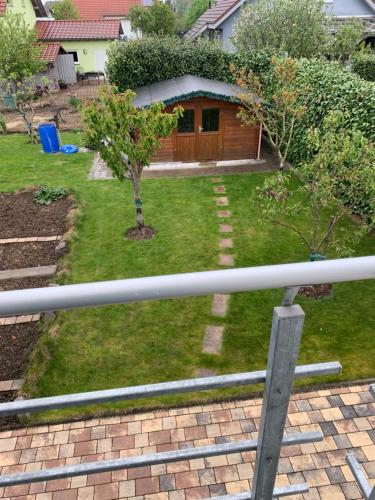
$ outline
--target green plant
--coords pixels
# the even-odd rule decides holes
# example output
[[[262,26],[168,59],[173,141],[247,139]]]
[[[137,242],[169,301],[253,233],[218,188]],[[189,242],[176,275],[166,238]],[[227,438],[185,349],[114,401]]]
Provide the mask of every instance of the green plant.
[[[68,104],[76,108],[79,108],[82,104],[82,100],[73,95],[71,96],[70,96],[68,100]]]
[[[107,70],[110,82],[118,87],[121,92],[127,89],[131,89],[188,74],[224,81],[232,82],[232,76],[229,67],[232,55],[223,51],[219,45],[203,39],[191,41],[179,38],[165,37],[145,37],[139,40],[132,40],[128,42],[117,42],[112,44],[108,52]]]
[[[181,26],[184,31],[188,30],[193,26],[196,21],[206,10],[210,8],[211,3],[210,0],[192,0],[182,19]]]
[[[176,31],[176,16],[170,5],[157,0],[149,7],[138,5],[133,6],[130,10],[130,17],[131,27],[134,32],[138,30],[144,35],[160,35],[158,36],[174,35]]]
[[[51,10],[52,16],[57,20],[78,20],[80,17],[79,12],[74,3],[73,0],[60,0],[52,4]]]
[[[363,37],[364,26],[362,21],[356,18],[352,18],[344,22],[341,22],[334,37],[331,38],[331,47],[328,51],[328,55],[332,56],[340,62],[344,63],[350,59],[350,58],[358,49]]]
[[[352,70],[363,79],[373,82],[375,82],[375,52],[373,51],[371,52],[360,52],[354,55],[351,61]]]
[[[232,40],[237,49],[245,51],[262,50],[284,51],[289,57],[313,57],[322,54],[330,39],[330,35],[327,25],[329,19],[324,13],[324,0],[259,0],[254,3],[250,3],[242,9],[238,20],[234,27]]]
[[[33,200],[37,203],[43,205],[49,205],[58,199],[65,198],[68,194],[65,188],[63,187],[51,188],[47,186],[40,186],[38,190],[34,194]]]
[[[101,155],[116,176],[121,181],[128,179],[132,183],[134,203],[136,210],[137,226],[131,229],[128,235],[134,239],[144,239],[152,237],[154,233],[153,229],[145,226],[144,222],[141,195],[141,180],[144,167],[149,165],[151,157],[155,154],[160,145],[159,139],[168,136],[177,125],[178,118],[182,113],[181,108],[175,108],[172,113],[166,113],[164,103],[155,103],[146,108],[136,108],[133,103],[135,93],[129,90],[122,95],[111,89],[104,88],[98,99],[90,102],[83,108],[82,113],[86,128],[86,135],[90,142],[96,144]]]
[[[2,134],[6,134],[7,132],[7,130],[5,118],[3,114],[1,112],[0,115],[0,133]]]

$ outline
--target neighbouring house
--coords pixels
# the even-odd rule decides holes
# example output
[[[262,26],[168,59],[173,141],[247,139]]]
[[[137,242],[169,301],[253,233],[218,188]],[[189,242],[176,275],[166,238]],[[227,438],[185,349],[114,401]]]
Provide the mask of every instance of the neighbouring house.
[[[82,20],[114,19],[117,19],[121,21],[122,29],[122,38],[129,39],[135,38],[140,35],[132,31],[129,18],[129,13],[131,8],[138,5],[149,6],[152,4],[152,0],[105,0],[107,1],[99,0],[73,0]]]
[[[259,158],[261,142],[261,125],[245,126],[237,116],[240,105],[239,94],[244,91],[238,86],[190,75],[184,76],[137,88],[134,103],[137,107],[146,107],[156,102],[164,102],[167,111],[179,105],[183,107],[184,111],[183,115],[180,119],[177,127],[170,136],[161,140],[161,146],[153,161],[158,162],[169,162],[180,161],[184,162],[249,159]]]
[[[186,38],[193,39],[200,37],[205,37],[211,40],[218,40],[226,50],[233,51],[234,47],[231,41],[234,26],[240,14],[241,8],[243,5],[256,2],[256,0],[216,0],[212,7],[200,16],[194,25],[185,35]],[[362,19],[366,26],[367,33],[366,37],[369,42],[375,37],[375,0],[325,0],[325,9],[327,14],[335,16],[339,22],[352,17]]]
[[[26,22],[30,27],[34,27],[37,19],[46,17],[47,13],[41,0],[0,0],[0,15],[4,15],[6,12],[19,13],[23,14],[24,18]]]
[[[94,20],[90,21],[80,20],[37,20],[36,24],[36,28],[38,39],[44,43],[59,43],[65,52],[73,57],[74,63],[77,69],[81,73],[105,73],[105,66],[107,59],[107,51],[112,41],[119,39],[122,32],[121,24],[119,20]]]

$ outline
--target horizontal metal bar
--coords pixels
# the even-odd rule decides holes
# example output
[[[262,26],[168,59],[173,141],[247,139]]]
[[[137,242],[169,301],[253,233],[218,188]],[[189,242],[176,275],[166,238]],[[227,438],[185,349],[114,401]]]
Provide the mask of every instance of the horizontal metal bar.
[[[0,487],[43,481],[103,472],[155,465],[185,460],[237,453],[256,450],[257,446],[257,440],[249,440],[231,443],[171,451],[109,460],[79,464],[24,473],[20,473],[0,476]],[[323,434],[320,432],[309,432],[286,435],[283,439],[283,446],[289,446],[319,441],[323,441]]]
[[[309,487],[307,483],[303,483],[275,488],[273,492],[273,498],[306,493],[309,491]],[[215,497],[215,500],[251,500],[251,491],[245,492],[234,495],[228,495]],[[211,499],[204,499],[206,500],[212,500]]]
[[[0,292],[0,316],[35,313],[51,310],[58,310],[151,300],[204,295],[216,293],[229,293],[317,284],[371,279],[375,279],[375,256],[363,257],[256,267],[160,276],[123,280],[111,281],[12,291]]]
[[[254,384],[265,382],[266,370],[252,372],[217,376],[184,380],[155,384],[144,385],[106,390],[64,395],[59,396],[9,402],[0,404],[0,416],[30,413],[40,411],[102,403],[151,397],[169,394],[183,393]],[[342,368],[339,362],[318,363],[296,367],[295,374],[296,378],[312,376],[334,374],[340,373]]]
[[[347,456],[347,461],[351,470],[362,493],[366,500],[369,499],[372,492],[372,488],[369,483],[362,467],[354,455],[350,453]]]
[[[369,391],[370,389],[370,392],[374,399],[375,399],[375,384],[371,385]]]

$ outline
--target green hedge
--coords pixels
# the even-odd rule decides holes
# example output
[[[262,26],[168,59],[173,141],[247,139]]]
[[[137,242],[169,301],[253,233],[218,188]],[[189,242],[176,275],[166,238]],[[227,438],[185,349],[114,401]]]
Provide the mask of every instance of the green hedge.
[[[354,57],[352,61],[352,70],[362,78],[369,81],[375,82],[375,53],[365,53]]]
[[[268,52],[248,53],[229,53],[223,50],[218,44],[202,39],[191,41],[179,38],[164,37],[146,37],[139,40],[134,40],[127,42],[122,41],[114,43],[109,50],[108,56],[107,71],[110,82],[118,87],[121,92],[131,87],[131,89],[188,74],[232,83],[233,79],[230,69],[231,62],[238,67],[245,67],[253,70],[258,73],[266,71],[270,67],[271,61],[271,56]]]

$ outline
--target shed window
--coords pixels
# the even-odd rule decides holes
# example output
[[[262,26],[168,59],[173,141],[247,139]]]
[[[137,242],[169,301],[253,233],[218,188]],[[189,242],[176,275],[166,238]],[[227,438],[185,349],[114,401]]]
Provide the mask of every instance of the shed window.
[[[187,109],[186,111],[185,109],[183,115],[179,118],[177,130],[178,130],[178,133],[193,133],[195,129],[195,122],[194,118],[195,118],[194,110],[192,109]]]
[[[70,51],[66,53],[70,54],[74,55],[73,56],[74,63],[79,63],[78,54],[78,52],[76,51]]]
[[[202,110],[202,127],[204,132],[210,132],[219,131],[219,109],[217,108],[208,108]]]

